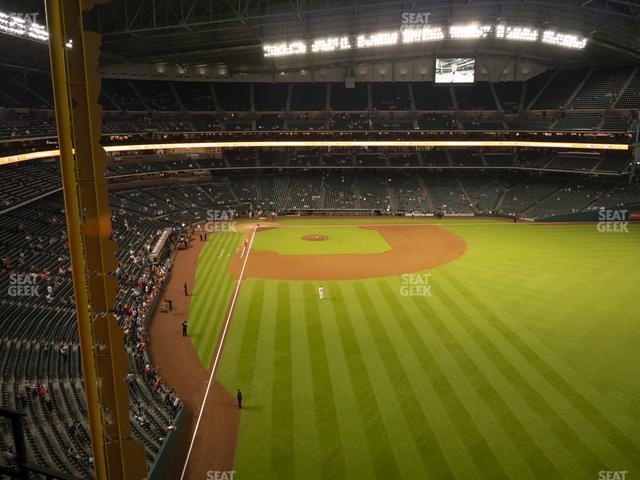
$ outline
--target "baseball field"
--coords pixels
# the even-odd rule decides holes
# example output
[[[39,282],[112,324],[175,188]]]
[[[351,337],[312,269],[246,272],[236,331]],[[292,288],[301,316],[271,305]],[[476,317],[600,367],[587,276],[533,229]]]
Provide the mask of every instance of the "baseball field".
[[[627,471],[627,479],[640,478],[640,268],[640,225],[629,225],[629,233],[600,233],[593,224],[557,225],[516,224],[494,220],[456,220],[303,219],[283,221],[265,228],[212,235],[199,255],[189,319],[191,341],[205,370],[210,367],[234,291],[235,279],[242,278],[214,378],[233,396],[239,387],[245,396],[233,462],[237,479],[422,479],[431,478],[598,479],[606,471]],[[251,249],[240,256],[244,237]]]

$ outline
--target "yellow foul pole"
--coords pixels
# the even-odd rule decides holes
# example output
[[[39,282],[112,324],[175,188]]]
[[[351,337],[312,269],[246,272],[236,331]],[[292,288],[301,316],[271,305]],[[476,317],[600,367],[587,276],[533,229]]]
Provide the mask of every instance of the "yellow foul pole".
[[[117,268],[116,245],[112,240],[111,218],[105,174],[107,154],[100,143],[101,111],[97,101],[100,93],[99,58],[100,36],[93,32],[84,32],[83,13],[108,0],[46,0],[51,66],[68,234],[87,407],[96,475],[97,480],[139,480],[147,476],[143,445],[133,439],[129,416],[129,394],[124,378],[129,368],[122,332],[112,312],[116,303],[117,280],[112,272]],[[65,47],[72,40],[72,48]]]
[[[81,357],[89,425],[94,461],[95,476],[99,480],[108,479],[103,431],[103,423],[98,388],[95,352],[89,309],[87,277],[84,260],[85,256],[82,238],[78,184],[76,175],[72,136],[72,122],[65,55],[66,36],[64,35],[63,18],[60,0],[46,0],[46,12],[49,42],[51,69],[59,145],[69,250],[77,315],[77,321],[80,343]]]

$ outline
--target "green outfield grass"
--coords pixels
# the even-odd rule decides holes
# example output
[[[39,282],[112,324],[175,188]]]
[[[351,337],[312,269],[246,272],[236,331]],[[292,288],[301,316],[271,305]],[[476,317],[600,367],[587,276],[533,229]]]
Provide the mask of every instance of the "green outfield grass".
[[[200,360],[206,369],[211,363],[218,335],[226,313],[234,284],[233,278],[228,269],[233,254],[239,245],[242,238],[242,233],[223,233],[210,234],[207,241],[199,255],[194,284],[192,289],[188,322],[189,337],[192,342]]]
[[[390,249],[389,245],[377,231],[347,226],[338,227],[322,226],[300,226],[295,228],[279,228],[262,231],[256,237],[252,249],[256,251],[272,251],[284,255],[339,254],[371,254],[382,253]],[[313,241],[303,240],[304,236],[324,235],[328,239],[321,241]]]
[[[473,220],[438,222],[467,240],[467,254],[453,262],[428,272],[432,296],[403,296],[403,277],[387,277],[357,281],[322,282],[327,298],[319,301],[316,282],[244,279],[217,377],[229,392],[242,388],[245,402],[234,466],[238,479],[418,479],[429,478],[598,479],[600,470],[628,470],[627,480],[640,478],[640,303],[637,298],[640,281],[640,227],[632,225],[628,234],[598,233],[595,225],[560,225],[538,226]],[[198,282],[219,282],[198,264]],[[313,226],[332,224],[326,220],[312,222]],[[288,235],[286,228],[268,235]],[[194,343],[209,342],[202,334]]]

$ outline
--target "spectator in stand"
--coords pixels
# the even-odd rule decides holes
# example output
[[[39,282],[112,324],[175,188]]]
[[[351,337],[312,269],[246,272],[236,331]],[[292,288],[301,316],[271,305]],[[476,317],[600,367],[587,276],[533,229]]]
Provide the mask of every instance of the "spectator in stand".
[[[181,404],[181,400],[180,400],[179,396],[175,395],[172,405],[175,413],[178,410]]]

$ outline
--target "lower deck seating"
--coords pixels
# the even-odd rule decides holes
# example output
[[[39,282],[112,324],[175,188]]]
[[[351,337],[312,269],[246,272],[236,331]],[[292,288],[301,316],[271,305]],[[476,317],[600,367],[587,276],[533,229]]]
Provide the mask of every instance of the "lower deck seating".
[[[551,195],[542,200],[531,208],[526,211],[526,215],[531,218],[538,218],[564,214],[575,213],[581,212],[584,208],[595,200],[597,191],[592,185],[578,183],[571,185],[565,186],[557,190]]]
[[[460,186],[453,175],[431,175],[427,176],[426,180],[429,192],[433,200],[433,203],[437,211],[444,213],[473,213],[473,208],[470,200],[460,188]]]
[[[495,212],[496,206],[498,201],[505,191],[503,184],[496,179],[485,175],[465,175],[462,179],[464,186],[469,194],[472,205],[479,213],[490,213]]]
[[[0,321],[3,338],[0,350],[0,369],[2,373],[2,406],[26,412],[26,441],[30,460],[42,466],[83,478],[91,478],[91,458],[86,421],[86,411],[78,351],[78,338],[66,247],[61,195],[55,194],[2,216],[1,241],[12,242],[14,248],[4,250],[0,272],[0,282],[4,286],[0,299],[3,315]],[[153,266],[145,253],[167,221],[155,221],[144,216],[145,209],[151,213],[156,202],[163,202],[161,208],[174,208],[178,201],[188,202],[188,196],[164,188],[138,195],[121,195],[114,218],[112,236],[122,246],[118,254],[119,265],[116,271],[121,287],[114,312],[125,334],[130,332],[126,343],[132,380],[129,386],[131,402],[130,415],[134,437],[145,445],[147,461],[151,464],[159,452],[168,427],[173,421],[179,401],[166,385],[152,386],[157,372],[145,376],[144,365],[148,360],[136,350],[136,344],[146,340],[145,326],[148,319],[146,313],[158,295],[165,272],[162,267]],[[2,432],[2,445],[12,445],[7,432]]]
[[[427,193],[422,182],[421,177],[410,174],[394,175],[389,177],[389,185],[395,205],[395,210],[406,212],[416,212],[425,213],[433,210],[429,202]]]
[[[501,206],[498,210],[498,213],[506,215],[518,215],[526,210],[557,190],[562,187],[562,182],[558,181],[550,181],[538,179],[526,179],[506,192]]]

